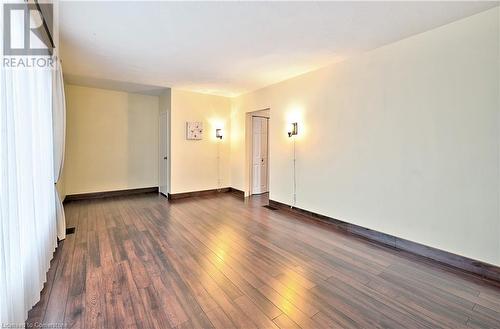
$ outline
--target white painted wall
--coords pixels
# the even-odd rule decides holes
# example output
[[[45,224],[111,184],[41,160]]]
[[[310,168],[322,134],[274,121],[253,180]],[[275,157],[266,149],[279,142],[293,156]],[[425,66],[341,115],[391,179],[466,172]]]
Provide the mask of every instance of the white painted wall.
[[[66,195],[74,194],[158,186],[158,131],[159,97],[71,85],[66,85],[67,113],[67,127],[66,150],[64,173],[64,185]]]
[[[229,139],[231,107],[229,98],[171,89],[171,193],[178,193],[213,189],[230,186],[230,148]],[[186,140],[186,125],[187,121],[199,121],[203,122],[204,131],[202,140]],[[215,139],[215,128],[223,128],[224,136],[222,140]],[[220,184],[218,184],[217,151],[218,146],[220,153]]]
[[[499,161],[500,157],[499,140],[499,8],[491,10],[369,52],[356,58],[235,98],[232,105],[231,138],[231,167],[232,187],[247,191],[245,144],[245,113],[269,107],[271,111],[270,130],[270,198],[288,204],[292,203],[292,144],[286,133],[286,122],[299,121],[299,134],[297,141],[297,207],[302,208],[451,252],[500,266]]]

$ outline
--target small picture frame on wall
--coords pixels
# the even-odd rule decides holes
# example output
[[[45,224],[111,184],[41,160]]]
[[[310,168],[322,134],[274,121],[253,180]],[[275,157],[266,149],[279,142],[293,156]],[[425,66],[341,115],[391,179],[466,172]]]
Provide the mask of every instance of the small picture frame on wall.
[[[202,140],[203,127],[203,123],[201,122],[186,122],[186,139],[189,140]]]

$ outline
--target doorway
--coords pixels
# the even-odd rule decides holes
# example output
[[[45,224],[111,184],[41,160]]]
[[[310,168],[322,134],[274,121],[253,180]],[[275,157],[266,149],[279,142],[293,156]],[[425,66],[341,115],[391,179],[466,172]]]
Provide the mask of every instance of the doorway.
[[[160,137],[159,146],[159,192],[164,195],[168,197],[169,189],[169,166],[170,162],[169,155],[169,150],[168,115],[167,111],[159,114],[159,139]]]
[[[269,131],[269,117],[262,115],[252,115],[251,126],[252,137],[251,138],[252,143],[251,170],[251,195],[267,193],[269,190],[269,180],[268,159],[269,151],[268,153]]]

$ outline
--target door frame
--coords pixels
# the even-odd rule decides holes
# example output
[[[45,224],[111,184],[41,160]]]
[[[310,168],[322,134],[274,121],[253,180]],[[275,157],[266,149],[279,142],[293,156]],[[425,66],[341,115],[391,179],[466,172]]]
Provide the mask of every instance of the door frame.
[[[267,137],[267,169],[266,171],[268,192],[263,193],[269,193],[269,180],[270,172],[269,168],[270,152],[269,142],[270,138],[270,131],[269,127],[270,123],[270,107],[265,109],[251,112],[247,112],[247,128],[248,134],[246,134],[247,146],[247,164],[248,171],[247,171],[249,179],[248,182],[248,196],[254,195],[253,192],[253,117],[259,117],[266,118],[268,126]]]

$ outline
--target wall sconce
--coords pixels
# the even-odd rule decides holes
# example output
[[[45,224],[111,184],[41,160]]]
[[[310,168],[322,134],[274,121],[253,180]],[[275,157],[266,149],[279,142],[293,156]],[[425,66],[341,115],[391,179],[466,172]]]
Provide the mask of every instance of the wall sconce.
[[[222,129],[216,129],[216,138],[221,139],[222,141],[223,135]]]
[[[295,123],[291,123],[289,124],[288,133],[288,137],[291,137],[298,134],[298,125],[295,121]]]

